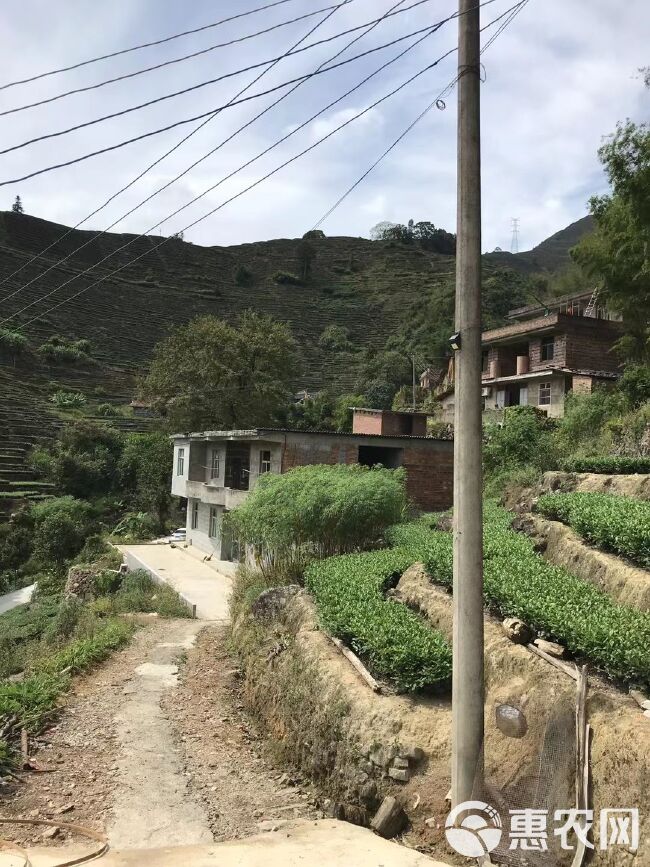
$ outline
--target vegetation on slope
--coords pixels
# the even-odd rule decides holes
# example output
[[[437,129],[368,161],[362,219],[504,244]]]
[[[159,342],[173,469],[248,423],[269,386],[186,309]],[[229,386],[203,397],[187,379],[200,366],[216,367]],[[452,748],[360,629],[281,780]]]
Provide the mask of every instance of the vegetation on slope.
[[[511,515],[491,502],[485,507],[484,540],[484,573],[486,602],[500,616],[518,616],[537,631],[564,644],[573,653],[587,658],[608,674],[626,681],[650,683],[650,615],[625,606],[616,605],[607,594],[561,568],[553,566],[536,553],[531,540],[511,529]],[[408,553],[411,561],[422,560],[435,583],[452,587],[452,534],[430,529],[424,522],[395,527],[389,534],[393,544]]]
[[[650,503],[628,497],[595,493],[550,493],[539,498],[536,508],[544,515],[568,524],[587,540],[598,547],[629,559],[645,567],[650,567]]]

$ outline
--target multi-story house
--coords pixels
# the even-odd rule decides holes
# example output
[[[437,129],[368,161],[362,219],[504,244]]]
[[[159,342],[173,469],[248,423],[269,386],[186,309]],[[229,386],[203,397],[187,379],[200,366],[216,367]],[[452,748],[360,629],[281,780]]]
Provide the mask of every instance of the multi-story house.
[[[369,466],[380,464],[389,468],[404,467],[407,478],[407,495],[416,506],[426,511],[443,510],[451,506],[453,493],[453,442],[426,436],[426,414],[402,413],[355,409],[353,416],[353,433],[341,433],[271,429],[216,431],[174,435],[172,493],[187,500],[186,538],[189,543],[222,559],[237,559],[237,546],[223,521],[224,514],[244,501],[262,474],[283,473],[294,467],[312,464],[359,464]]]
[[[512,323],[482,333],[483,365],[482,374],[484,411],[487,417],[498,417],[504,408],[516,405],[529,405],[537,407],[551,417],[561,417],[564,413],[565,396],[569,391],[590,393],[595,387],[614,383],[621,373],[620,362],[614,351],[614,345],[623,333],[622,324],[604,308],[597,304],[590,291],[512,310],[508,316]],[[448,377],[438,393],[446,420],[454,420],[453,359]]]

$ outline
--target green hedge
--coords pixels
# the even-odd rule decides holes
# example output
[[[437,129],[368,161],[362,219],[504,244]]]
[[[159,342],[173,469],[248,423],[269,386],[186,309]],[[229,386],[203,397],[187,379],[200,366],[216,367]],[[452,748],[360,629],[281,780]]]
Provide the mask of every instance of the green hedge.
[[[372,670],[393,680],[399,688],[410,691],[448,683],[451,676],[451,648],[443,635],[427,626],[423,620],[405,606],[386,599],[383,594],[393,578],[400,575],[414,561],[409,552],[398,549],[386,549],[368,553],[343,555],[312,563],[305,573],[306,585],[315,598],[321,622],[324,628],[353,648],[368,663]]]
[[[650,615],[631,608],[614,604],[609,596],[561,568],[553,566],[537,555],[530,540],[510,529],[511,514],[489,503],[485,510],[484,564],[485,599],[502,616],[517,616],[541,633],[564,644],[575,654],[586,657],[609,675],[628,681],[643,681],[650,685]],[[422,560],[434,581],[450,587],[452,583],[452,534],[428,529],[423,523],[394,527],[390,532],[391,541],[409,553],[407,560]]]
[[[566,471],[584,473],[621,474],[645,474],[650,473],[650,457],[633,457],[612,456],[608,457],[597,457],[568,460],[562,465]]]
[[[572,493],[557,493],[541,496],[537,504],[537,510],[548,517],[559,520],[569,525],[590,542],[599,547],[626,557],[642,566],[650,567],[650,503],[623,496],[576,492]]]

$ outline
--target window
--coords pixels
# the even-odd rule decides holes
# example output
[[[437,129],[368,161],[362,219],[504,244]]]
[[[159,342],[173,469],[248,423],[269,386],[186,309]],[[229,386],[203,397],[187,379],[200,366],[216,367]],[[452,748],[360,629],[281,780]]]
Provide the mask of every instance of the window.
[[[191,518],[191,529],[198,529],[199,509],[199,504],[198,500],[192,501]]]
[[[487,373],[489,370],[489,355],[488,351],[483,351],[481,357],[482,369],[482,373]]]
[[[210,479],[214,479],[220,476],[220,453],[218,449],[213,449],[211,452]]]
[[[217,538],[219,534],[219,515],[217,507],[210,507],[209,520],[209,536],[212,538]]]
[[[541,351],[541,361],[548,361],[553,360],[554,356],[554,350],[555,340],[553,336],[542,338]]]
[[[545,382],[539,384],[539,398],[538,403],[540,406],[547,405],[551,405],[551,382]]]
[[[260,452],[260,458],[259,473],[260,475],[271,472],[271,450],[264,450]]]
[[[185,449],[179,447],[177,455],[177,475],[181,476],[184,475],[185,450]]]

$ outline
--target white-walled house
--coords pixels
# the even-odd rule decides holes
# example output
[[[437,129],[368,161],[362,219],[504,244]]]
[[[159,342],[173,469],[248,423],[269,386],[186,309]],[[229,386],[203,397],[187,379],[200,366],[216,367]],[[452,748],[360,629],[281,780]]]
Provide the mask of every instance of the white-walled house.
[[[378,433],[368,433],[368,414],[382,415],[381,411],[356,410],[355,415],[356,432],[344,433],[267,429],[216,431],[174,435],[172,494],[187,500],[186,530],[188,543],[222,560],[238,559],[238,547],[224,525],[224,514],[242,503],[261,475],[269,472],[283,473],[295,467],[313,464],[360,464],[368,466],[381,465],[392,468],[403,467],[407,474],[407,493],[416,506],[428,511],[445,510],[452,502],[453,442],[420,435],[398,434],[394,416],[401,415],[390,412],[386,424],[379,423]]]

